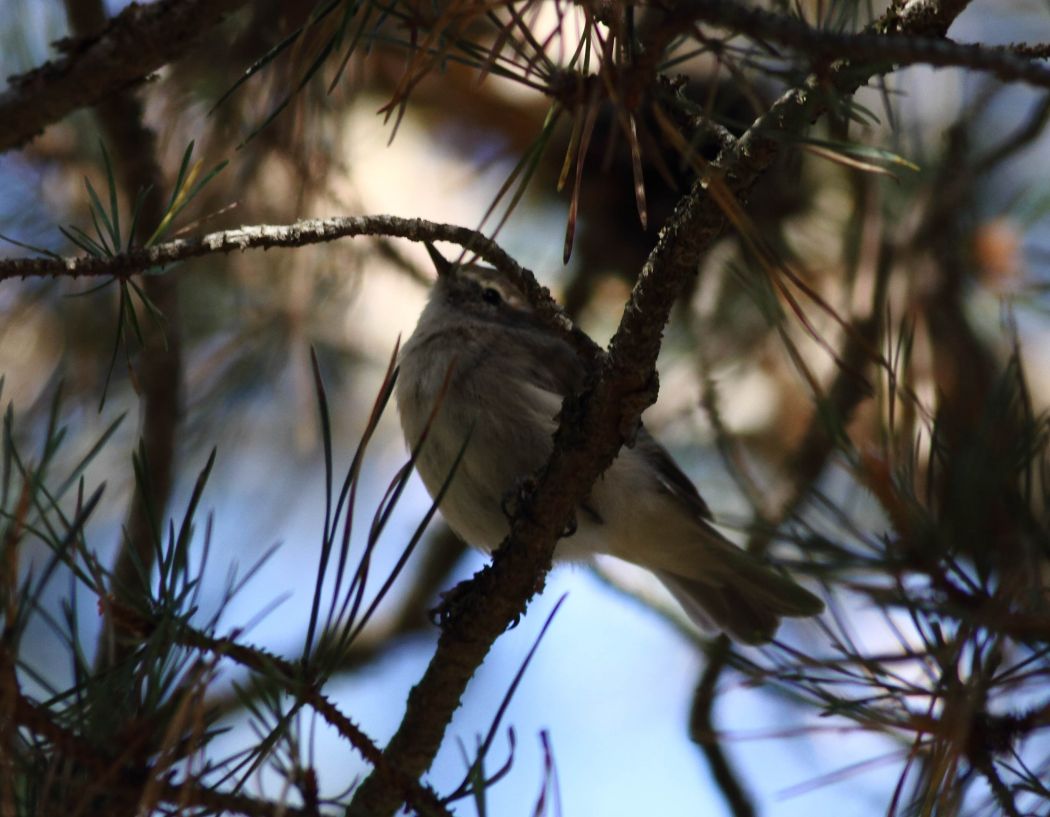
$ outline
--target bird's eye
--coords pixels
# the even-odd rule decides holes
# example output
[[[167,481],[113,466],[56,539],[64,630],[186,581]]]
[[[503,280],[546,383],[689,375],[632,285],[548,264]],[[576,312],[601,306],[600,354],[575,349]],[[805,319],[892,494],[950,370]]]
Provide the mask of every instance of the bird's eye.
[[[487,287],[482,290],[482,299],[487,303],[493,305],[498,305],[503,301],[501,294],[495,288]]]

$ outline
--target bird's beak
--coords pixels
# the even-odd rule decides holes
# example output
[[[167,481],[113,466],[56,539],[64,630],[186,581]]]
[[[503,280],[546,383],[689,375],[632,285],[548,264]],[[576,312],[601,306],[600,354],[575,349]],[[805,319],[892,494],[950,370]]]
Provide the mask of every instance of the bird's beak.
[[[431,242],[424,242],[427,251],[436,269],[439,278],[444,278],[449,276],[453,270],[454,264],[444,257],[435,247]]]

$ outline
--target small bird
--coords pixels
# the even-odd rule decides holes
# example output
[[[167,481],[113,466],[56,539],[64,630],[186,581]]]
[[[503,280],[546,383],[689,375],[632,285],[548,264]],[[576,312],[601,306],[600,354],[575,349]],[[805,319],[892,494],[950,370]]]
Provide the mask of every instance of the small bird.
[[[505,500],[549,459],[563,399],[581,387],[586,373],[577,350],[537,318],[523,293],[507,275],[486,266],[452,264],[430,244],[426,245],[439,275],[414,331],[402,350],[396,396],[403,432],[410,448],[427,433],[415,465],[430,495],[435,497],[447,480],[458,455],[463,456],[438,507],[451,528],[469,544],[491,553],[510,532]],[[711,511],[671,455],[642,427],[632,448],[623,448],[578,509],[575,530],[556,544],[555,559],[580,562],[596,554],[609,554],[653,571],[698,627],[720,629],[747,645],[769,642],[783,617],[813,616],[824,610],[821,600],[794,581],[728,541],[711,526]]]

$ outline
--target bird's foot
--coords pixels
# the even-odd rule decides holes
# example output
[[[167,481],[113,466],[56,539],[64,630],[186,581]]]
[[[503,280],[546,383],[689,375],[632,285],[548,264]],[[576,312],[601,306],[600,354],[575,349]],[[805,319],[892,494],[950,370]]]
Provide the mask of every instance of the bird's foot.
[[[435,607],[428,611],[428,617],[433,624],[444,631],[454,627],[474,601],[473,597],[475,593],[486,593],[485,583],[489,576],[490,566],[485,568],[473,577],[460,582],[448,590],[439,594],[439,602]],[[506,629],[511,630],[518,625],[521,616],[517,615],[508,625]]]
[[[458,615],[465,607],[473,585],[473,579],[468,579],[458,583],[448,590],[439,593],[439,601],[437,605],[428,611],[428,617],[432,624],[444,630]]]
[[[512,520],[518,515],[527,499],[532,495],[536,487],[535,480],[530,477],[524,477],[517,480],[514,486],[505,493],[501,501],[501,509],[508,520]]]

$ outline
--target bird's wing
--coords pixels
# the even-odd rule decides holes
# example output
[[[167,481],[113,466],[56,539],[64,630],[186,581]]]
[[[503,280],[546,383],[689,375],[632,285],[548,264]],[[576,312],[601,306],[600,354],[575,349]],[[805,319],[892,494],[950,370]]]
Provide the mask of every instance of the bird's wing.
[[[503,363],[533,386],[556,395],[560,401],[566,396],[582,387],[585,375],[585,369],[576,351],[562,339],[553,336],[533,332],[515,347],[514,358]]]
[[[681,470],[663,446],[652,437],[644,427],[639,429],[635,445],[638,451],[646,460],[654,466],[661,489],[682,503],[701,519],[709,520],[713,519],[711,512],[692,482]]]
[[[509,364],[525,378],[534,391],[534,397],[545,413],[553,407],[549,415],[552,424],[560,410],[562,401],[566,395],[581,388],[585,377],[585,370],[577,352],[561,338],[533,333],[528,337],[533,346],[521,345],[516,348],[534,350]],[[661,489],[690,509],[699,519],[712,520],[711,512],[691,481],[680,469],[666,450],[642,426],[635,441],[638,452],[655,467],[656,475]],[[537,354],[533,348],[537,341],[542,342],[542,350]]]

